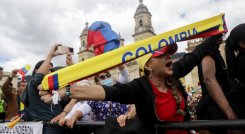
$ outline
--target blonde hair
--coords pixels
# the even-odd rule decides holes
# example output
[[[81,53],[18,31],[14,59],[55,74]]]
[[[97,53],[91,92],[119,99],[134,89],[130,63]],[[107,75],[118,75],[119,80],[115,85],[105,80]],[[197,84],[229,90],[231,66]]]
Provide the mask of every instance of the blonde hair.
[[[185,111],[181,109],[181,104],[182,98],[179,92],[178,91],[177,86],[177,82],[175,78],[174,77],[170,77],[165,79],[166,80],[165,82],[167,86],[171,88],[172,92],[172,96],[173,96],[176,102],[177,108],[176,114],[183,115],[184,115],[185,117],[186,113]],[[144,74],[147,76],[151,77],[152,73],[153,72],[144,68]],[[142,72],[142,69],[139,71]]]
[[[171,87],[172,93],[173,96],[175,100],[177,105],[177,109],[176,113],[180,115],[184,115],[185,117],[186,113],[185,111],[181,109],[181,104],[182,98],[179,92],[178,91],[176,84],[177,82],[173,77],[169,77],[171,78],[166,79],[166,82],[167,86]]]

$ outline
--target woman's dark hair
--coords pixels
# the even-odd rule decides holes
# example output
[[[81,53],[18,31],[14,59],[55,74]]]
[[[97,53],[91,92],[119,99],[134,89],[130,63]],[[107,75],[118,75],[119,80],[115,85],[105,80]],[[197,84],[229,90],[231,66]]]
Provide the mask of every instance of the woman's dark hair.
[[[39,61],[37,64],[36,64],[32,73],[32,77],[33,76],[36,74],[36,70],[38,70],[44,62],[44,60]],[[53,66],[53,64],[51,63],[49,64]]]
[[[231,30],[230,34],[226,41],[225,51],[226,55],[226,58],[228,69],[233,70],[234,70],[235,60],[236,56],[239,52],[239,41],[245,41],[245,23],[241,24],[240,24]]]

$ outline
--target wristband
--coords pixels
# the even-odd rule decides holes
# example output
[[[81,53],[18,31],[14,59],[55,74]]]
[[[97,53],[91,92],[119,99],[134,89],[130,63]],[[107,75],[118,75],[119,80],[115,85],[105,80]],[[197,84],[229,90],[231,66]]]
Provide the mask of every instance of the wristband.
[[[70,85],[67,85],[66,87],[66,91],[65,95],[66,99],[69,99],[71,94],[70,91]]]
[[[66,111],[63,111],[67,116],[68,112]]]

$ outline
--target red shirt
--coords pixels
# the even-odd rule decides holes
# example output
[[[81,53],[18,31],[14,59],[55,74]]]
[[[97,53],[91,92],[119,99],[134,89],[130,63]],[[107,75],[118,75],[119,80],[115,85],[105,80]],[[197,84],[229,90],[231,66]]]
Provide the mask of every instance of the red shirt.
[[[175,100],[172,94],[172,90],[171,89],[167,90],[167,93],[160,92],[154,84],[150,81],[153,91],[155,95],[155,108],[157,116],[160,120],[167,121],[174,121],[172,122],[184,121],[184,116],[182,115],[176,114],[177,109],[177,105]],[[168,130],[167,129],[166,134],[187,134],[187,131],[185,130]],[[185,109],[185,105],[183,96],[181,96],[182,98],[181,105],[181,109],[183,110]]]

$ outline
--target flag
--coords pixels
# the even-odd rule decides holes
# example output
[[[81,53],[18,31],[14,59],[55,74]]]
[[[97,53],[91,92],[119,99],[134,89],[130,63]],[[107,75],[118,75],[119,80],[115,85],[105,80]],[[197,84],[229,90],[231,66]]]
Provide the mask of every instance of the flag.
[[[92,46],[94,47],[94,52],[95,56],[102,54],[120,47],[119,46],[120,44],[119,37],[112,29],[109,23],[101,21],[96,21],[89,27],[87,39],[87,49]]]
[[[197,22],[169,31],[163,33],[143,40],[141,40],[117,49],[100,55],[62,69],[46,75],[42,81],[42,85],[45,90],[58,89],[65,86],[69,83],[89,77],[95,74],[127,62],[138,58],[142,56],[151,52],[169,45],[172,45],[178,42],[195,38],[212,36],[213,35],[224,33],[228,31],[225,23],[224,14],[222,14]]]
[[[24,77],[30,69],[32,67],[28,64],[26,64],[23,68],[19,69],[18,73],[22,76],[22,82],[24,79]]]

